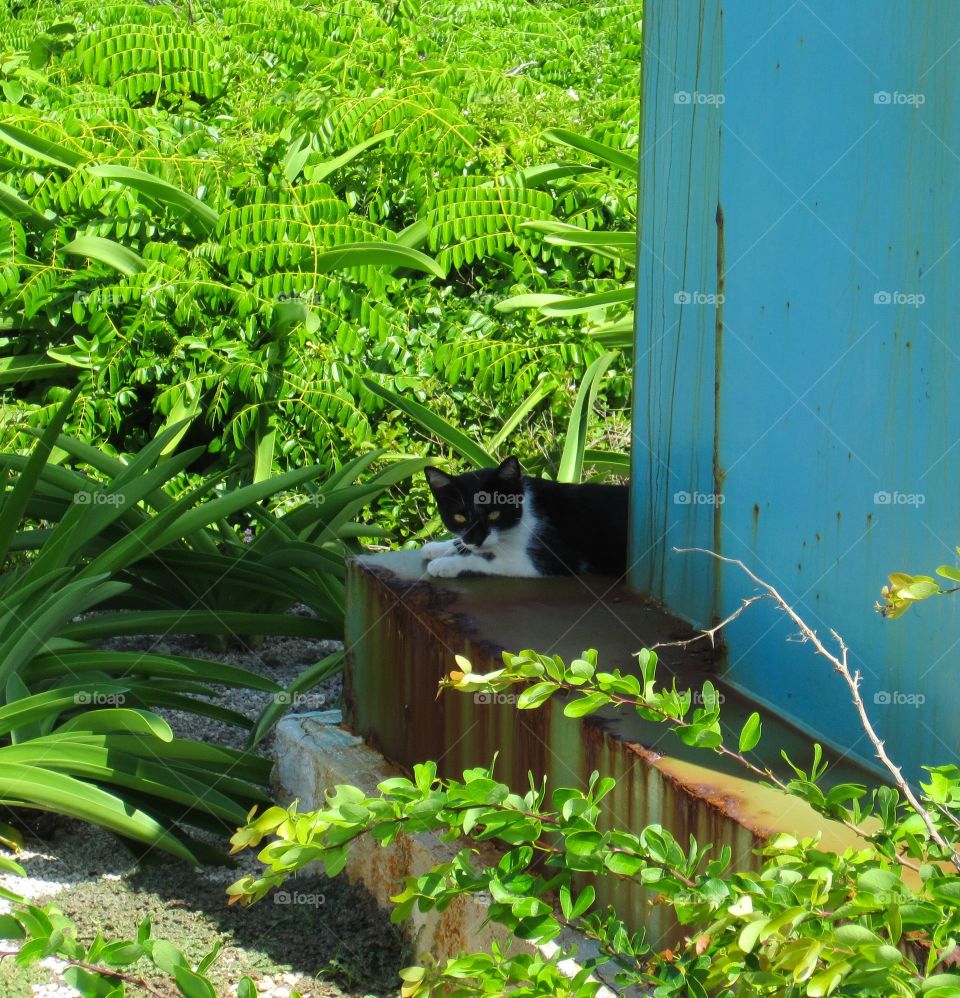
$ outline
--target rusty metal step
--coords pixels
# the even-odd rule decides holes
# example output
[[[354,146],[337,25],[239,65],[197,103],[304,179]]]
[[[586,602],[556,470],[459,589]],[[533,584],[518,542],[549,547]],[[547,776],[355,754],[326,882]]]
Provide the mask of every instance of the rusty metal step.
[[[556,786],[585,786],[592,769],[617,779],[617,787],[605,801],[610,823],[635,831],[651,823],[663,824],[683,844],[692,833],[701,844],[730,845],[737,868],[756,868],[755,848],[768,836],[781,831],[801,836],[822,835],[824,846],[841,850],[857,840],[845,827],[825,820],[803,803],[749,780],[735,763],[710,752],[684,746],[668,728],[612,708],[582,720],[566,719],[556,698],[535,711],[517,711],[506,694],[496,698],[448,691],[437,697],[437,682],[455,666],[454,654],[468,656],[477,672],[491,671],[501,665],[501,652],[531,648],[570,660],[586,648],[597,648],[602,668],[635,669],[634,654],[645,646],[691,637],[690,628],[653,603],[602,577],[528,579],[484,578],[441,580],[429,577],[417,552],[393,552],[352,559],[347,567],[346,660],[344,687],[344,723],[401,768],[429,759],[438,761],[440,775],[459,775],[465,768],[490,764],[496,753],[496,776],[521,792],[528,788],[528,771]],[[708,677],[722,695],[722,723],[731,745],[751,710],[761,710],[764,734],[755,759],[780,773],[786,770],[779,750],[807,766],[811,756],[809,737],[723,683],[722,664],[704,642],[705,651],[661,648],[659,678],[666,683],[675,675],[678,687],[699,690]],[[652,894],[631,883],[609,878],[600,900],[616,905],[657,939],[669,939],[677,930],[670,911],[650,904]],[[828,752],[828,783],[875,782],[856,763]]]

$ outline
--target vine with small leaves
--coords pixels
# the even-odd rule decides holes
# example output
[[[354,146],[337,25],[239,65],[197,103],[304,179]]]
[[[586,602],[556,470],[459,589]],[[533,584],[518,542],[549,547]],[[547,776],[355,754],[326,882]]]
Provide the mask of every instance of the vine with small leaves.
[[[654,987],[656,995],[926,995],[942,998],[960,993],[960,976],[951,970],[960,924],[960,884],[951,866],[960,799],[960,770],[953,766],[931,767],[918,801],[924,816],[892,786],[822,785],[827,767],[817,744],[809,770],[788,759],[795,776],[786,780],[748,758],[763,734],[758,714],[751,714],[738,734],[735,748],[724,743],[718,691],[708,681],[695,708],[691,691],[656,685],[657,654],[647,649],[638,655],[640,676],[599,670],[597,653],[590,649],[572,662],[530,650],[503,656],[503,668],[479,675],[463,656],[441,686],[463,693],[496,693],[517,686],[517,710],[536,709],[555,696],[566,697],[564,715],[577,719],[612,705],[669,726],[683,743],[727,756],[761,779],[859,834],[863,846],[836,853],[820,848],[819,839],[777,835],[759,850],[759,870],[731,870],[729,848],[715,852],[692,839],[685,849],[666,828],[654,824],[638,832],[603,826],[599,804],[615,783],[594,773],[586,789],[548,787],[531,779],[523,795],[495,779],[492,767],[467,770],[461,779],[438,779],[434,762],[416,766],[412,777],[383,781],[372,796],[355,787],[338,786],[318,812],[299,814],[296,808],[270,808],[234,836],[237,851],[273,838],[259,853],[265,871],[234,883],[228,892],[243,903],[254,903],[309,862],[320,862],[329,876],[345,868],[353,841],[368,835],[386,846],[401,836],[434,830],[465,844],[453,861],[411,878],[394,898],[393,918],[400,922],[414,910],[442,910],[460,895],[490,894],[489,918],[517,940],[543,945],[573,927],[597,945],[600,956],[583,960],[576,979],[565,979],[559,965],[571,950],[561,947],[549,957],[497,947],[486,953],[464,954],[442,966],[429,959],[403,972],[403,995],[486,995],[517,988],[523,993],[593,995],[600,985],[592,973],[605,965],[620,987]],[[649,905],[670,905],[686,933],[681,944],[663,950],[611,909],[600,910],[591,879],[625,878],[649,890]],[[490,841],[504,852],[496,864],[478,861],[477,844]]]

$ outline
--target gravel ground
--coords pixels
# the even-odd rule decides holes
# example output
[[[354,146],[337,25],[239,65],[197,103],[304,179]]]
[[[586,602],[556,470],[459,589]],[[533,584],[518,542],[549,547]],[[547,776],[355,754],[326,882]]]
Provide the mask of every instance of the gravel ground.
[[[110,833],[72,820],[40,815],[25,851],[16,858],[27,871],[27,879],[0,875],[0,883],[42,904],[52,900],[77,924],[80,938],[90,942],[97,931],[116,937],[133,935],[136,923],[150,915],[154,937],[172,940],[195,963],[218,941],[224,947],[211,973],[219,997],[235,994],[234,983],[244,972],[256,980],[262,998],[288,998],[294,988],[307,998],[334,998],[397,994],[397,973],[406,961],[401,934],[362,888],[320,876],[296,878],[296,897],[307,900],[295,905],[268,898],[252,908],[227,907],[224,888],[246,872],[258,869],[254,851],[240,853],[237,866],[196,869],[171,857],[154,855],[138,863]],[[287,687],[304,669],[342,646],[337,642],[282,638],[267,640],[255,650],[238,646],[222,652],[211,651],[200,638],[117,638],[107,644],[113,649],[153,651],[216,660],[251,669]],[[10,960],[0,961],[0,995],[12,998],[65,998],[78,994],[64,983],[53,960],[31,968],[19,968]],[[247,732],[212,719],[160,710],[177,734],[242,749]],[[214,687],[223,694],[216,702],[254,719],[270,700],[270,693]],[[335,707],[340,695],[340,676],[327,680],[298,702],[300,712]],[[272,757],[273,735],[269,734],[257,750]]]

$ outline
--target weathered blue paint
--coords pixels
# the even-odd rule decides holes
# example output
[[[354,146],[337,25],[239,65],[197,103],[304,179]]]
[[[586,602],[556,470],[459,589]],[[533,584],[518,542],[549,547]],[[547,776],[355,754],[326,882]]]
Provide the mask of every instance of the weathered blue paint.
[[[804,0],[791,6],[771,0],[650,0],[646,8],[633,468],[632,583],[699,625],[721,619],[754,589],[737,570],[672,548],[698,545],[741,560],[780,591],[824,637],[835,627],[850,644],[851,663],[863,673],[865,698],[886,744],[916,778],[922,765],[955,762],[960,748],[960,605],[956,598],[931,600],[891,623],[872,609],[889,571],[926,572],[957,559],[960,529],[960,45],[960,3],[906,4],[891,0]],[[726,678],[855,754],[870,757],[840,681],[809,647],[788,640],[795,630],[773,608],[760,605],[741,617],[727,630]],[[882,694],[926,702],[874,703]],[[885,304],[879,296],[924,296]],[[697,303],[722,293],[723,305]]]

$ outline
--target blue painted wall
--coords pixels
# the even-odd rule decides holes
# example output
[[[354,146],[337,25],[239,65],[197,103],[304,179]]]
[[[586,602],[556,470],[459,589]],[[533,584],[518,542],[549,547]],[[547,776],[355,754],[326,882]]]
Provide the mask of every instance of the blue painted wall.
[[[927,572],[944,563],[957,564],[960,539],[960,24],[960,3],[907,4],[893,0],[810,0],[792,5],[764,0],[650,0],[646,8],[633,463],[632,583],[697,624],[728,615],[753,589],[737,570],[672,548],[699,545],[741,560],[774,585],[824,637],[834,627],[845,636],[878,729],[913,778],[923,765],[956,762],[960,748],[960,598],[931,599],[898,621],[885,621],[872,609],[889,571]],[[809,648],[789,639],[794,632],[774,609],[760,604],[728,628],[726,678],[855,754],[870,757],[839,679]]]

